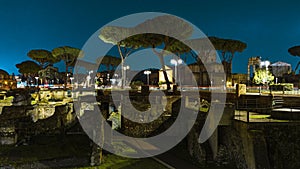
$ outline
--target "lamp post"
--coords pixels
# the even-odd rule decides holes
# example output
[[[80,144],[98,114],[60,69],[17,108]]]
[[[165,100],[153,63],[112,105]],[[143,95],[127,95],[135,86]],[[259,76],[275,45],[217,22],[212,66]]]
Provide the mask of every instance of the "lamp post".
[[[224,79],[222,79],[223,90],[226,90],[226,84]]]
[[[172,59],[171,58],[170,63],[175,66],[174,70],[175,68],[175,75],[173,76],[175,76],[174,80],[175,78],[174,82],[175,80],[175,84],[177,84],[177,79],[176,81],[177,77],[177,72],[178,72],[177,68],[178,70],[177,66],[183,63],[182,59]],[[180,82],[180,79],[179,80]]]
[[[114,85],[119,86],[121,84],[119,83],[120,81],[118,77],[120,76],[117,74],[112,75],[116,78],[114,78],[115,80],[113,83]]]
[[[71,87],[73,87],[73,83],[74,77],[70,77],[71,85]]]
[[[38,81],[39,77],[35,77],[36,81],[36,85],[38,88],[39,84],[38,86]]]
[[[89,70],[91,71],[88,71],[88,76],[86,78],[86,83],[87,83],[86,87],[90,87],[91,83],[91,75],[93,72],[93,70]]]
[[[144,74],[147,75],[147,84],[149,87],[149,76],[151,73],[151,71],[147,70],[146,71],[145,69]]]
[[[126,65],[128,66],[125,66],[123,67],[124,73],[123,86],[122,85],[123,89],[125,85],[126,87],[126,77],[127,79],[126,74],[127,74],[126,71],[130,69],[130,66]]]
[[[110,75],[111,74],[107,73],[107,85],[108,85],[112,84],[110,82]]]

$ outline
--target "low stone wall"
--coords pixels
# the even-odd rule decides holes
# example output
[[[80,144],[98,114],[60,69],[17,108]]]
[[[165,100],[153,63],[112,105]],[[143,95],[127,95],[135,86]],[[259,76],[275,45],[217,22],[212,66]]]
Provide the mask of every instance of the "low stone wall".
[[[198,141],[200,133],[200,130],[204,124],[204,119],[206,118],[200,115],[197,120],[195,124],[188,135],[187,136],[187,148],[189,153],[194,159],[197,163],[201,165],[205,165],[208,159],[208,153],[206,149],[208,149],[205,147],[208,147],[208,143],[204,144],[200,144]]]
[[[218,136],[219,146],[224,146],[225,148],[224,153],[230,157],[230,161],[233,161],[238,169],[296,169],[300,168],[300,145],[299,130],[300,124],[295,122],[295,123],[247,123],[238,121],[234,121],[232,126],[219,126],[218,131]],[[198,142],[199,132],[203,125],[203,120],[198,120],[194,127],[187,138],[188,144],[188,149],[191,156],[200,164],[205,164],[209,159],[210,152],[206,144],[199,144]]]
[[[37,133],[49,132],[48,133],[54,132],[54,133],[58,131],[59,130],[63,130],[67,128],[72,124],[76,122],[76,115],[73,109],[73,103],[68,103],[68,104],[55,107],[55,111],[53,115],[49,117],[44,119],[40,119],[33,123],[32,124],[31,126],[33,131],[34,131]]]
[[[221,142],[226,146],[228,150],[232,160],[234,160],[236,164],[239,169],[264,169],[268,168],[273,169],[296,169],[300,168],[300,164],[299,160],[300,154],[300,146],[299,129],[300,125],[296,123],[266,123],[248,124],[243,122],[235,121],[233,126],[222,127],[221,134],[222,132]]]
[[[152,98],[151,101],[143,97],[136,97],[132,96],[131,100],[126,101],[121,107],[121,114],[125,115],[127,112],[128,119],[122,116],[121,123],[121,129],[124,134],[129,136],[136,137],[147,137],[157,135],[169,128],[173,123],[176,119],[178,111],[175,110],[174,105],[180,105],[180,98],[171,96],[163,97]],[[132,103],[134,111],[130,106],[127,106]],[[139,122],[130,121],[130,119],[132,119]],[[145,114],[144,111],[149,111]],[[147,121],[149,123],[143,123]],[[150,102],[152,103],[150,107]],[[151,107],[151,111],[149,108]]]
[[[76,115],[73,109],[73,103],[66,103],[65,105],[53,106],[45,105],[38,107],[39,106],[32,107],[34,106],[14,106],[4,107],[1,116],[0,114],[1,126],[3,131],[0,130],[0,142],[7,144],[8,142],[15,143],[21,139],[22,139],[33,134],[44,133],[53,134],[58,133],[63,130],[71,126],[76,123]],[[16,131],[7,130],[12,128]]]
[[[168,128],[174,122],[173,118],[170,118],[170,116],[167,116],[168,112],[163,112],[163,108],[162,105],[155,105],[156,108],[150,108],[153,109],[157,109],[155,110],[150,112],[149,115],[145,116],[139,116],[140,113],[137,111],[134,113],[132,112],[134,110],[127,110],[125,106],[122,109],[123,112],[126,112],[131,111],[132,114],[136,115],[138,117],[130,117],[135,120],[139,119],[141,121],[145,120],[146,121],[149,117],[150,119],[157,116],[156,112],[157,113],[162,113],[158,118],[151,122],[147,123],[143,123],[131,121],[130,119],[125,118],[124,119],[122,115],[122,126],[121,124],[122,132],[126,135],[134,137],[149,137],[149,136],[158,134]]]
[[[300,124],[291,124],[285,123],[287,124],[281,124],[276,125],[264,126],[264,131],[267,143],[270,163],[272,169],[299,169],[300,167],[300,141],[299,132]]]
[[[12,145],[16,143],[17,141],[17,135],[15,131],[15,127],[13,126],[10,125],[12,124],[8,124],[4,127],[0,127],[0,145]],[[4,125],[6,124],[2,124],[0,125]]]
[[[38,96],[37,96],[40,101],[47,101],[51,100],[60,101],[67,97],[68,96],[68,92],[62,89],[56,89],[54,90],[43,90],[39,91]]]
[[[226,127],[222,127],[221,132],[223,135],[221,142],[226,146],[229,151],[230,158],[234,161],[235,161],[237,168],[242,169],[247,169],[246,160],[244,154],[244,148],[243,144],[242,139],[239,133],[234,127],[230,126]]]

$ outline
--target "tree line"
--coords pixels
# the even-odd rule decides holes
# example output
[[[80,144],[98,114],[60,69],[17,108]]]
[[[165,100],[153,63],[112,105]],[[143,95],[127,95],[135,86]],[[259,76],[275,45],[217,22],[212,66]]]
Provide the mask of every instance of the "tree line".
[[[123,68],[125,58],[135,51],[145,48],[151,48],[154,54],[156,54],[160,62],[164,77],[167,85],[167,89],[170,89],[170,81],[168,78],[165,67],[164,55],[175,55],[180,58],[185,54],[192,55],[197,62],[201,64],[208,58],[208,54],[214,50],[213,47],[221,56],[222,63],[224,66],[224,71],[228,77],[231,75],[232,60],[236,52],[242,52],[247,47],[246,43],[239,40],[226,39],[215,37],[202,38],[194,39],[190,39],[193,33],[193,27],[185,21],[179,18],[168,15],[164,15],[150,19],[131,28],[115,26],[107,26],[101,29],[99,37],[103,41],[117,46],[121,61],[122,66]],[[189,46],[193,45],[194,43],[195,49],[191,49]],[[159,29],[159,33],[152,33],[158,31],[156,30]],[[209,44],[212,44],[212,48]]]
[[[64,46],[55,48],[51,51],[50,51],[43,49],[38,49],[30,50],[27,54],[27,56],[33,60],[35,61],[24,61],[18,64],[15,66],[19,69],[19,73],[23,75],[33,75],[37,76],[38,71],[44,69],[48,66],[52,65],[61,61],[63,61],[65,64],[66,69],[65,70],[64,83],[65,87],[67,83],[67,78],[69,71],[69,67],[74,65],[76,62],[77,58],[83,57],[83,53],[80,49],[68,46]]]
[[[184,55],[191,55],[197,63],[202,64],[204,63],[212,52],[219,55],[224,68],[225,74],[230,77],[232,70],[232,61],[236,53],[241,53],[247,48],[247,44],[239,40],[221,38],[213,36],[206,38],[191,39],[194,30],[190,24],[179,18],[168,15],[163,15],[148,20],[133,27],[106,26],[100,30],[99,38],[106,43],[109,43],[117,47],[119,58],[113,56],[101,57],[97,58],[97,63],[106,65],[108,70],[116,68],[120,63],[123,68],[125,58],[134,52],[146,48],[151,48],[154,54],[158,57],[168,89],[170,89],[171,82],[168,78],[165,67],[164,56],[170,55],[174,55],[185,60]],[[42,49],[35,49],[28,52],[27,54],[33,61],[25,61],[16,65],[16,66],[21,74],[33,74],[46,67],[61,61],[64,61],[65,67],[65,76],[64,80],[65,86],[67,81],[67,75],[69,71],[69,67],[74,67],[77,59],[83,57],[83,52],[79,49],[67,46],[61,46],[50,51]],[[287,51],[294,56],[300,56],[300,46],[294,46]],[[153,33],[158,28],[160,28],[160,33]],[[122,67],[122,77],[125,75]],[[191,45],[195,47],[192,50]],[[212,47],[209,46],[210,43]]]

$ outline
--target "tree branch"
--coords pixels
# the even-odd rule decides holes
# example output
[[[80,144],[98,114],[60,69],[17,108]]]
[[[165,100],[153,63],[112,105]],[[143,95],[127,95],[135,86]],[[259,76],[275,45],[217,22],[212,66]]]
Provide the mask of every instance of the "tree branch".
[[[152,49],[152,50],[156,55],[160,56],[162,54],[156,50],[155,51],[155,46],[153,44]]]
[[[130,48],[130,50],[126,53],[125,57],[128,57],[134,50],[134,48]]]
[[[122,63],[124,59],[122,49],[121,51],[120,43],[117,44],[118,50],[122,61]]]

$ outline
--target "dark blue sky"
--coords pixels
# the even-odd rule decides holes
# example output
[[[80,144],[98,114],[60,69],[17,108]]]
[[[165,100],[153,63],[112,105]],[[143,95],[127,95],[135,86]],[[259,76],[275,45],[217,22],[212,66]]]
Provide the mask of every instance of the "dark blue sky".
[[[75,47],[81,48],[89,37],[96,31],[105,24],[120,17],[131,14],[141,12],[160,12],[169,13],[183,18],[191,22],[198,27],[209,36],[217,36],[223,38],[228,38],[237,39],[246,42],[248,46],[246,50],[240,54],[237,54],[233,61],[233,72],[241,72],[245,73],[247,70],[247,59],[252,56],[262,56],[263,59],[268,59],[274,62],[279,60],[291,63],[295,67],[300,58],[293,57],[287,52],[288,48],[296,45],[300,45],[300,12],[299,10],[300,2],[293,0],[289,1],[285,0],[267,1],[219,0],[111,0],[107,1],[93,0],[86,0],[82,1],[76,0],[0,0],[0,58],[1,56],[0,69],[6,70],[10,73],[17,73],[16,64],[29,59],[26,54],[29,50],[41,48],[51,50],[56,47],[67,45]]]

